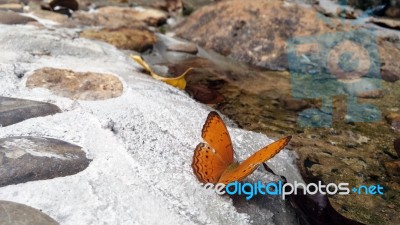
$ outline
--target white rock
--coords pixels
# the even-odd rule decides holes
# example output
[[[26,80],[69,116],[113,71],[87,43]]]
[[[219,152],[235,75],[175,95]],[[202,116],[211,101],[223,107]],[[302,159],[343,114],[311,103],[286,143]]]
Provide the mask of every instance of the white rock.
[[[0,188],[0,199],[22,203],[40,209],[63,225],[94,224],[248,224],[250,220],[249,215],[237,212],[229,196],[219,196],[202,189],[192,172],[191,164],[194,148],[201,140],[201,129],[210,109],[191,99],[186,93],[137,72],[139,67],[125,55],[110,45],[98,42],[74,37],[74,32],[60,29],[55,31],[43,30],[28,26],[0,26],[0,95],[42,101],[51,102],[59,106],[64,112],[51,116],[30,119],[17,124],[0,129],[0,138],[19,135],[42,136],[60,139],[82,146],[93,161],[86,170],[72,176],[8,186]],[[84,71],[111,73],[119,77],[124,84],[124,94],[120,97],[103,101],[76,101],[54,95],[48,91],[40,88],[32,89],[25,88],[25,81],[30,72],[41,67],[53,67]],[[263,135],[234,128],[229,128],[237,156],[241,160],[272,141]],[[295,157],[287,151],[283,151],[268,163],[274,171],[285,176],[290,180],[302,181],[293,161]],[[287,208],[275,208],[266,203],[264,207],[272,213],[265,215],[265,224],[284,224],[283,219],[272,219],[277,209],[287,221],[294,218]],[[19,71],[27,71],[22,81],[14,74],[16,61]],[[260,170],[250,177],[254,179],[265,177],[267,172]],[[36,54],[40,50],[47,54]]]

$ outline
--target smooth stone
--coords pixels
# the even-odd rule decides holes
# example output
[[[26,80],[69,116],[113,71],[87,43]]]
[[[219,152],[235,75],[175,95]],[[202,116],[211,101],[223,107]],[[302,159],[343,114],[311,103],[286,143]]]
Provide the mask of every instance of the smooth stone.
[[[61,112],[58,106],[48,103],[21,99],[5,97],[0,96],[0,127],[3,126],[3,127],[7,126],[32,118],[46,116],[55,114]]]
[[[29,17],[23,16],[15,12],[4,11],[0,11],[0,24],[7,24],[11,25],[16,24],[28,24],[26,23],[37,21],[34,19]]]
[[[39,210],[23,204],[7,201],[0,200],[0,224],[3,225],[59,225],[59,223],[50,217]]]
[[[333,39],[341,39],[348,38],[358,43],[366,40],[364,35],[354,31],[365,31],[358,26],[352,26],[348,23],[343,24],[340,18],[329,18],[329,25],[314,8],[284,1],[272,0],[268,1],[260,0],[246,1],[233,0],[229,1],[221,1],[203,7],[197,10],[183,22],[175,27],[174,30],[177,36],[196,43],[202,47],[213,50],[223,55],[245,63],[273,70],[288,70],[293,63],[288,60],[288,47],[293,42],[297,52],[313,55],[311,61],[318,64],[320,60],[326,60],[314,52],[328,52],[334,42],[320,36],[332,34]],[[400,66],[397,62],[400,57],[400,50],[397,45],[399,41],[390,42],[378,36],[371,35],[372,40],[377,42],[376,46],[382,68],[397,74],[400,70]],[[362,48],[354,48],[356,55],[364,57],[362,61],[360,71],[364,71],[367,64],[363,63],[368,60],[369,53]],[[300,37],[304,40],[310,36],[310,44],[299,44],[295,41]],[[342,49],[350,45],[343,42]],[[317,44],[322,38],[325,42]],[[318,49],[311,48],[319,45]]]
[[[315,9],[303,7],[297,4],[274,0],[269,1],[259,0],[247,1],[234,0],[230,1],[223,1],[205,6],[197,10],[175,29],[177,36],[196,43],[205,48],[214,50],[223,55],[231,57],[236,60],[258,66],[274,70],[288,70],[287,43],[291,38],[324,34],[333,32],[334,30],[320,19],[320,16]],[[336,19],[332,19],[333,24],[341,22]]]
[[[156,40],[155,34],[144,28],[124,28],[110,29],[107,28],[99,30],[86,30],[81,33],[80,36],[85,38],[101,40],[113,45],[118,48],[123,49],[133,50],[137,51],[142,52],[152,47]]]
[[[0,4],[14,4],[12,3],[16,4],[20,3],[20,0],[0,0]]]
[[[38,10],[33,10],[32,13],[35,16],[41,19],[48,20],[60,24],[66,24],[68,21],[69,23],[68,16],[58,13],[46,10],[36,9]]]
[[[30,88],[35,88],[39,87],[48,89],[54,93],[54,94],[72,99],[87,100],[104,100],[121,96],[123,91],[123,84],[116,76],[109,74],[86,72],[76,72],[71,70],[52,68],[46,67],[35,71],[27,78],[26,86]]]
[[[398,72],[397,74],[389,70],[384,69],[380,71],[382,72],[381,73],[382,79],[388,82],[395,82],[400,79],[400,75]]]
[[[391,127],[397,131],[400,131],[400,114],[398,113],[389,113],[386,117],[386,121],[388,122]]]
[[[389,28],[393,29],[400,30],[400,21],[398,20],[386,18],[379,18],[373,17],[370,19],[370,23],[371,22],[378,25]]]
[[[114,20],[123,21],[128,24],[132,21],[140,21],[144,22],[148,25],[152,26],[156,26],[165,23],[168,15],[164,12],[160,10],[149,8],[129,8],[119,7],[107,6],[109,7],[104,7],[97,10],[94,14],[108,18],[108,20]]]
[[[167,49],[168,51],[183,52],[192,54],[196,54],[198,53],[198,49],[196,45],[191,43],[176,43],[178,44],[173,44],[168,46]]]
[[[16,12],[23,12],[23,8],[21,4],[15,3],[10,3],[8,4],[0,4],[0,10],[8,10]]]
[[[386,38],[379,38],[378,37],[377,42],[381,64],[381,75],[383,80],[391,82],[394,82],[400,79],[400,66],[398,62],[398,60],[400,57],[400,48],[398,47],[399,43],[399,41],[389,41],[384,39]]]
[[[86,158],[86,153],[82,150],[80,146],[74,145],[57,139],[38,137],[28,137],[22,136],[20,137],[9,137],[0,139],[0,187],[13,184],[24,183],[29,181],[51,179],[57,177],[62,177],[75,174],[86,169],[91,160]]]

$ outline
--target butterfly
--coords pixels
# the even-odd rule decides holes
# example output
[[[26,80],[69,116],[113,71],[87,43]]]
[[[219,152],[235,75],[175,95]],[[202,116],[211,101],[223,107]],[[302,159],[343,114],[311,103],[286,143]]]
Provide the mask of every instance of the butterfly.
[[[234,159],[234,153],[231,139],[225,124],[217,112],[213,111],[209,113],[209,114],[202,130],[202,137],[206,143],[199,143],[195,149],[192,164],[193,172],[200,182],[205,183],[220,183],[227,184],[235,181],[239,181],[247,177],[265,161],[273,157],[290,142],[291,135],[274,142],[258,151],[241,163],[236,162]]]

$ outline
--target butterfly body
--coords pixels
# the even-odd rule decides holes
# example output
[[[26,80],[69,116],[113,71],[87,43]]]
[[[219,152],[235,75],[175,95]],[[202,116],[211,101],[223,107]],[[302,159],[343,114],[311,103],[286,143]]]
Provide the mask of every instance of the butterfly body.
[[[253,172],[260,164],[276,155],[277,153],[287,145],[290,140],[290,136],[281,139],[263,148],[241,163],[236,162],[234,159],[234,153],[231,140],[227,129],[222,119],[215,111],[210,112],[204,125],[202,131],[202,137],[206,143],[199,143],[194,152],[192,166],[194,173],[200,182],[205,183],[222,183],[227,184],[234,181],[239,181],[245,178]]]

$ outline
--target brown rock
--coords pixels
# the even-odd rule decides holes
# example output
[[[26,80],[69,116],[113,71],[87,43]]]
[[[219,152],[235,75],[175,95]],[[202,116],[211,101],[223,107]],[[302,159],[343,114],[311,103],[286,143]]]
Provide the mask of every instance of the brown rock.
[[[381,26],[390,28],[398,30],[400,29],[400,20],[391,19],[387,18],[380,18],[372,17],[370,20],[370,22]]]
[[[397,7],[395,6],[390,7],[385,11],[385,15],[388,17],[393,18],[400,18],[400,6],[398,5],[400,5],[398,2],[397,5],[398,3]]]
[[[68,16],[50,11],[45,10],[41,10],[40,9],[32,11],[33,15],[39,18],[52,21],[57,23],[62,24],[67,23],[68,19]]]
[[[176,34],[179,36],[197,43],[202,46],[215,50],[222,54],[247,63],[272,69],[287,69],[288,65],[286,53],[287,42],[290,38],[320,34],[330,33],[335,30],[319,19],[318,13],[314,9],[302,7],[298,5],[276,0],[270,1],[259,0],[247,1],[234,0],[232,1],[224,1],[203,7],[196,11],[183,23],[176,30]],[[334,21],[340,23],[339,19]]]
[[[298,100],[288,97],[284,97],[281,100],[282,103],[284,108],[291,111],[300,111],[305,109],[311,106],[310,105],[306,100]]]
[[[372,91],[357,92],[357,97],[364,98],[381,98],[383,95],[383,91],[381,90],[370,90]]]
[[[221,94],[216,90],[214,90],[210,88],[205,85],[199,84],[191,84],[187,85],[186,90],[193,98],[202,103],[207,104],[217,104],[223,102],[225,99],[222,94]]]
[[[381,72],[382,79],[388,82],[394,82],[400,79],[400,75],[398,72],[397,74],[391,71],[386,69],[382,69]]]
[[[386,116],[386,120],[391,126],[393,128],[398,131],[400,131],[400,114],[396,113],[391,113]]]
[[[59,223],[50,217],[39,210],[23,204],[7,201],[0,201],[0,224],[5,225],[59,225]]]
[[[102,16],[112,20],[119,20],[123,21],[128,24],[132,21],[141,21],[151,26],[156,26],[165,23],[168,15],[164,12],[159,10],[148,8],[141,10],[130,8],[116,7],[108,6],[110,7],[105,7],[98,9],[96,13],[98,16]]]
[[[356,19],[357,17],[355,12],[354,9],[349,8],[347,7],[343,9],[344,8],[339,7],[338,9],[337,7],[336,13],[338,17],[348,19]]]
[[[398,62],[400,58],[400,49],[397,44],[383,39],[384,38],[378,38],[377,42],[379,53],[380,60],[382,65],[381,67],[382,75],[382,79],[388,81],[392,82],[397,81],[400,77],[400,65]]]
[[[82,32],[80,36],[85,38],[96,39],[104,41],[117,47],[117,48],[133,50],[137,51],[142,52],[152,47],[152,45],[156,42],[156,38],[154,34],[146,29],[134,28],[122,28],[110,29],[106,28],[99,30],[86,30]]]
[[[21,4],[17,3],[11,3],[7,4],[1,4],[0,6],[0,10],[8,10],[16,12],[23,12],[23,8]]]
[[[87,72],[75,72],[70,70],[51,68],[44,68],[37,70],[27,78],[26,86],[30,88],[40,87],[49,89],[51,91],[55,94],[73,99],[88,100],[103,100],[120,96],[123,91],[123,86],[120,80],[115,75],[97,73]]]
[[[397,161],[386,162],[384,165],[386,169],[390,176],[400,176],[400,160],[395,160]]]
[[[15,12],[0,11],[0,24],[25,24],[30,22],[37,21],[34,19],[29,17],[23,16]]]
[[[197,46],[195,44],[187,43],[181,43],[177,44],[173,44],[168,46],[167,49],[168,51],[183,52],[193,54],[197,54],[198,50]]]
[[[400,157],[400,138],[397,138],[394,142],[394,148],[397,153],[398,157]]]

